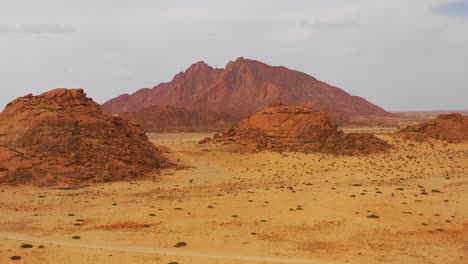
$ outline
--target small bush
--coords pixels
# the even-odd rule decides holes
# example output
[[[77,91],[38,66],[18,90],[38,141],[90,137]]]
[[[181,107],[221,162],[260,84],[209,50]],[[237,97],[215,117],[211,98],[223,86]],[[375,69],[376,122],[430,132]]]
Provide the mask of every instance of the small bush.
[[[372,218],[376,219],[380,218],[380,217],[374,214],[370,214],[372,215],[368,215],[367,218]]]
[[[77,240],[80,239],[82,238],[79,236],[74,236],[71,238]]]
[[[12,260],[20,260],[21,258],[21,256],[16,256],[16,255],[9,258]]]
[[[187,243],[185,242],[179,242],[175,244],[177,245],[173,246],[178,248],[180,247],[184,247],[187,246]]]
[[[33,248],[33,245],[25,243],[24,242],[21,246],[21,248]]]

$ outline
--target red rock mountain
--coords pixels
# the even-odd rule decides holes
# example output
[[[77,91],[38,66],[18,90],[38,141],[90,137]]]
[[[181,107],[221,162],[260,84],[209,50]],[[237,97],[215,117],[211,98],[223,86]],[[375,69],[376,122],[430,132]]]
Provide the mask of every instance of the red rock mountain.
[[[450,113],[448,114],[441,114],[437,116],[437,118],[424,123],[408,126],[401,129],[397,132],[397,134],[409,139],[412,139],[420,141],[428,138],[432,138],[450,142],[455,143],[466,141],[468,141],[468,116],[464,116],[458,113]]]
[[[119,116],[131,122],[131,123],[140,125],[148,132],[156,133],[167,132],[202,132],[223,131],[228,129],[235,123],[234,118],[226,114],[203,111],[194,111],[172,106],[151,106],[136,112],[129,112],[123,113]]]
[[[14,184],[19,183],[31,183],[45,185],[65,183],[69,184],[89,182],[96,182],[133,179],[137,177],[169,165],[158,149],[149,141],[141,127],[130,124],[124,119],[116,117],[86,96],[82,89],[58,89],[36,96],[30,95],[19,98],[8,104],[5,110],[0,113],[0,183]]]
[[[241,121],[234,127],[220,135],[216,133],[213,139],[207,138],[199,142],[206,143],[212,141],[216,143],[221,143],[222,149],[235,152],[253,152],[265,150],[280,152],[288,151],[309,152],[319,152],[343,155],[353,155],[368,154],[385,151],[391,148],[389,144],[382,140],[370,134],[364,133],[354,133],[346,134],[337,129],[336,123],[329,119],[325,113],[312,111],[303,107],[287,106],[278,103],[271,105],[265,109]]]
[[[149,106],[158,105],[170,105],[198,111],[211,111],[228,113],[240,119],[250,115],[275,101],[280,101],[286,104],[305,106],[313,110],[326,112],[331,115],[340,117],[356,115],[386,115],[388,112],[358,96],[353,96],[338,88],[322,82],[307,74],[280,66],[271,66],[261,62],[242,58],[238,58],[236,61],[228,63],[224,69],[215,69],[202,62],[191,65],[185,72],[178,73],[171,82],[160,84],[150,89],[146,88],[138,91],[131,95],[125,94],[106,102],[103,106],[115,114],[126,112],[135,112]]]

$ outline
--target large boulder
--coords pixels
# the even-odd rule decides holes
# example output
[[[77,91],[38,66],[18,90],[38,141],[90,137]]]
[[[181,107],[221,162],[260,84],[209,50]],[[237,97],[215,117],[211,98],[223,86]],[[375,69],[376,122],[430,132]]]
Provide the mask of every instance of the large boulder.
[[[279,103],[274,103],[265,109],[240,122],[234,127],[220,135],[215,135],[213,142],[217,143],[221,143],[223,149],[230,151],[241,152],[252,152],[266,150],[280,152],[288,151],[309,152],[318,152],[351,155],[368,154],[388,150],[391,146],[384,141],[370,134],[365,133],[355,134],[346,134],[337,129],[336,123],[329,119],[325,113],[321,112],[315,112],[304,107],[286,106]]]
[[[424,123],[408,126],[401,129],[396,133],[404,138],[413,140],[422,141],[431,138],[445,141],[453,143],[457,143],[465,141],[468,141],[468,116],[464,116],[458,113],[450,113],[446,114],[441,114],[437,116],[437,118]]]
[[[82,89],[56,89],[38,96],[29,95],[19,98],[8,104],[6,108],[0,115],[0,182],[13,184],[18,183],[25,183],[44,184],[98,182],[131,179],[170,165],[158,149],[149,141],[141,127],[130,124],[122,118],[116,117],[86,96]]]

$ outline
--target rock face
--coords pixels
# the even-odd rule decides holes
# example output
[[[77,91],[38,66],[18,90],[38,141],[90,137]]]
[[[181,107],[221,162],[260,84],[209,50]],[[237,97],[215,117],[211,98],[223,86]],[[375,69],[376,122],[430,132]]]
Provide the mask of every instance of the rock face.
[[[452,143],[456,143],[466,141],[468,141],[468,116],[464,116],[458,113],[451,113],[447,114],[442,114],[438,115],[436,119],[430,120],[429,122],[408,126],[401,129],[396,134],[403,136],[405,138],[420,141],[424,140],[428,138],[432,138],[445,141]]]
[[[368,154],[388,150],[391,146],[384,141],[370,134],[361,133],[359,134],[345,134],[341,131],[337,130],[337,125],[327,117],[325,113],[321,112],[317,112],[301,107],[286,106],[281,104],[272,104],[267,108],[242,121],[232,129],[219,135],[215,134],[212,141],[216,143],[221,143],[224,150],[238,152],[254,152],[264,150],[280,152],[288,151],[307,152],[316,152],[331,153],[341,155],[353,155]],[[210,142],[210,140],[206,139],[200,143]]]
[[[213,112],[197,111],[193,111],[172,106],[152,106],[143,109],[137,112],[123,113],[119,115],[121,117],[131,122],[131,123],[140,125],[148,132],[156,133],[167,132],[202,132],[223,131],[235,124],[234,118],[227,114]]]
[[[138,91],[131,95],[125,94],[106,102],[103,106],[115,114],[126,112],[135,112],[149,106],[158,105],[170,105],[198,111],[210,111],[228,113],[239,120],[256,112],[275,101],[280,101],[289,105],[304,106],[313,110],[324,112],[340,120],[348,116],[359,115],[363,116],[370,115],[389,115],[386,111],[360,97],[352,96],[339,88],[329,85],[301,72],[282,67],[271,66],[258,61],[240,58],[235,61],[228,63],[224,69],[215,69],[202,62],[191,65],[187,70],[176,75],[171,82],[160,84],[150,89],[146,88]]]
[[[44,184],[96,182],[131,179],[169,165],[167,161],[148,139],[141,127],[130,124],[122,118],[116,117],[86,96],[82,89],[57,89],[38,96],[29,95],[17,99],[10,103],[0,115],[0,182],[13,184],[18,183],[25,183]]]

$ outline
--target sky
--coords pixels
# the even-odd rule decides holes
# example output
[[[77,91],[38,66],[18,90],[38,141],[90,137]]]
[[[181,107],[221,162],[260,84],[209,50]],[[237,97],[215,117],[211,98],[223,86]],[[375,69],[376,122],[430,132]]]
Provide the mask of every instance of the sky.
[[[236,0],[161,1],[153,0],[86,0],[74,1],[52,0],[0,0],[0,109],[15,98],[31,93],[38,94],[59,87],[82,87],[90,97],[101,103],[121,94],[134,92],[141,88],[154,86],[161,82],[169,82],[174,75],[201,59],[213,67],[222,68],[230,61],[240,57],[259,60],[272,65],[281,65],[310,74],[318,79],[343,89],[353,95],[361,96],[389,111],[446,110],[468,110],[468,0]]]

